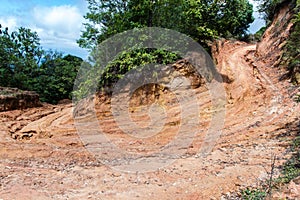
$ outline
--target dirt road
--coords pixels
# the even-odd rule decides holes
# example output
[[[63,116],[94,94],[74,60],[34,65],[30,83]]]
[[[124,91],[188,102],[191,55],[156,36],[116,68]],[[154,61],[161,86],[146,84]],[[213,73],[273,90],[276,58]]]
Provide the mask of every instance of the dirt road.
[[[217,59],[219,72],[223,77],[227,95],[226,115],[224,128],[221,135],[211,153],[206,157],[199,156],[198,153],[209,125],[211,113],[214,112],[209,100],[209,92],[200,88],[193,91],[198,97],[201,121],[200,125],[192,126],[189,131],[196,133],[191,144],[185,149],[185,153],[177,157],[173,157],[169,165],[151,172],[143,173],[124,173],[111,168],[88,151],[90,143],[81,141],[74,124],[71,105],[46,106],[38,108],[0,113],[1,118],[0,135],[0,199],[10,200],[15,199],[85,199],[218,199],[228,197],[231,193],[243,187],[258,185],[260,181],[267,179],[271,164],[271,159],[275,154],[277,158],[276,166],[280,165],[288,158],[287,147],[294,134],[292,125],[299,121],[299,106],[290,97],[294,91],[288,82],[279,82],[277,70],[267,68],[261,63],[255,63],[257,68],[249,64],[255,60],[254,52],[256,46],[238,42],[225,42],[218,50]],[[164,105],[168,115],[165,125],[161,133],[148,139],[130,137],[122,132],[115,121],[110,109],[109,100],[100,100],[96,105],[96,111],[99,123],[109,140],[124,151],[138,153],[143,156],[150,152],[157,151],[174,139],[180,125],[180,104],[172,103]],[[139,107],[134,109],[131,119],[142,125],[149,117],[147,112]],[[103,152],[104,159],[115,158],[122,162],[127,162],[112,151]],[[81,117],[82,121],[89,122],[89,116]]]

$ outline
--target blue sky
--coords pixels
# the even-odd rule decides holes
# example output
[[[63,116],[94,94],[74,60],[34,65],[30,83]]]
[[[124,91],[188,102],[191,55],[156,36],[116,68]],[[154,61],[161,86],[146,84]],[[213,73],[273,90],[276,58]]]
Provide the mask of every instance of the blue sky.
[[[261,27],[265,26],[265,22],[261,17],[260,13],[258,13],[258,7],[257,9],[258,5],[258,2],[253,0],[249,0],[254,6],[254,11],[253,16],[255,17],[255,21],[250,25],[249,31],[252,33],[254,33],[258,31]]]
[[[68,53],[85,58],[89,54],[86,50],[78,47],[76,40],[80,37],[81,31],[83,28],[82,24],[84,21],[83,15],[87,12],[87,5],[85,0],[8,0],[0,0],[0,23],[4,27],[8,27],[10,31],[16,30],[18,27],[23,26],[37,32],[41,40],[41,44],[44,49],[54,49],[67,54]]]
[[[55,49],[62,52],[67,53],[86,58],[88,54],[86,50],[78,47],[76,40],[80,37],[81,31],[83,28],[82,24],[84,21],[83,15],[87,12],[87,4],[85,0],[0,0],[0,24],[5,27],[9,27],[10,31],[14,30],[21,26],[23,26],[37,32],[41,40],[41,44],[44,49]],[[255,11],[254,15],[256,19],[254,23],[250,27],[250,32],[256,32],[265,23],[257,17],[260,15]],[[250,0],[251,3],[256,3],[252,0]]]

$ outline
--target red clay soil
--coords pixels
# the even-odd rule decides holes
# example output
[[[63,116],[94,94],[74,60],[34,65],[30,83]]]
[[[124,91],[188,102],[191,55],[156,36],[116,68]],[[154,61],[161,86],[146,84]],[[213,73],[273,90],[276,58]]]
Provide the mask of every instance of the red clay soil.
[[[20,109],[31,108],[41,106],[41,104],[39,100],[39,96],[37,93],[29,91],[23,91],[16,88],[14,88],[0,87],[0,112],[5,111]]]
[[[105,164],[88,150],[89,144],[81,140],[74,125],[72,104],[66,104],[54,106],[48,105],[42,107],[0,113],[0,198],[5,200],[20,199],[24,200],[33,199],[150,199],[230,199],[230,195],[242,188],[259,185],[260,181],[268,179],[271,166],[271,159],[275,154],[277,159],[276,163],[275,176],[278,175],[278,167],[284,163],[289,157],[286,149],[297,132],[292,130],[293,125],[299,122],[299,111],[300,104],[295,103],[291,97],[297,91],[286,81],[278,81],[280,75],[276,69],[265,67],[263,63],[255,63],[255,68],[251,64],[255,58],[254,50],[257,46],[239,42],[226,41],[219,44],[216,57],[219,73],[223,76],[227,97],[225,124],[220,137],[207,157],[199,156],[199,152],[206,132],[210,123],[210,117],[215,110],[211,105],[209,98],[209,92],[202,87],[195,89],[191,89],[198,99],[201,122],[198,126],[191,126],[190,131],[196,131],[193,141],[186,149],[184,154],[174,158],[170,164],[154,171],[143,173],[127,173],[116,170]],[[97,117],[105,135],[113,143],[122,150],[143,155],[160,149],[175,138],[181,123],[180,116],[180,105],[176,102],[171,102],[172,97],[167,93],[160,98],[159,104],[166,109],[168,114],[163,130],[158,134],[149,138],[130,137],[118,127],[110,110],[110,101],[104,97],[95,98],[96,104],[95,108]],[[148,106],[131,106],[131,120],[144,127],[149,121]],[[127,161],[111,150],[108,154],[103,153],[105,159],[116,158],[123,163]],[[90,122],[90,115],[82,115],[80,121]],[[300,194],[294,193],[295,199]]]

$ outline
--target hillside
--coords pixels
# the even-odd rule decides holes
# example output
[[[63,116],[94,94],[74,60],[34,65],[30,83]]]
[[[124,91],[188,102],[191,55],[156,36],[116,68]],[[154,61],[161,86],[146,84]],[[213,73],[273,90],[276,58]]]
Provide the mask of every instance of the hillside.
[[[280,58],[281,48],[288,34],[290,16],[288,7],[283,7],[259,44],[249,44],[238,41],[221,40],[216,42],[213,48],[213,55],[219,73],[223,78],[223,82],[226,92],[226,114],[221,136],[217,140],[211,152],[205,157],[199,154],[209,130],[212,116],[219,108],[212,106],[210,94],[202,79],[189,70],[188,64],[181,62],[175,64],[176,73],[184,74],[195,84],[189,88],[184,88],[196,101],[188,101],[181,104],[171,92],[162,88],[149,87],[141,88],[130,101],[128,116],[117,118],[134,131],[129,121],[133,121],[141,127],[147,127],[151,122],[151,109],[160,114],[162,108],[165,113],[163,128],[159,130],[162,122],[158,120],[152,124],[153,129],[158,129],[160,133],[148,138],[125,134],[123,129],[119,125],[111,109],[112,101],[108,96],[100,94],[82,103],[83,110],[75,109],[72,104],[46,105],[42,107],[0,112],[0,195],[0,199],[135,199],[233,199],[236,192],[247,187],[256,186],[269,178],[272,157],[276,155],[274,176],[279,175],[279,169],[291,155],[288,148],[295,137],[299,135],[299,117],[300,104],[293,100],[294,95],[300,92],[298,87],[294,86],[287,80],[280,79],[286,72],[272,66]],[[183,132],[183,139],[192,141],[179,156],[171,155],[166,166],[144,173],[138,171],[127,173],[118,168],[127,163],[143,163],[143,159],[154,158],[158,154],[152,153],[160,150],[177,138],[178,129]],[[293,199],[299,198],[299,190],[289,190],[288,193],[280,194]],[[184,126],[184,121],[200,118],[200,123]],[[190,114],[188,119],[181,119],[182,107]],[[82,123],[85,134],[78,135],[78,127],[76,123]],[[93,121],[93,116],[88,115],[87,109],[95,110],[97,121]],[[105,136],[100,138],[98,130],[90,129],[95,125],[100,127]],[[107,141],[121,149],[121,153],[113,150]],[[134,157],[123,157],[122,152],[130,152]],[[295,189],[299,188],[299,182],[295,181]],[[200,114],[194,112],[195,107],[200,110]],[[279,23],[275,31],[273,25]],[[156,102],[158,107],[150,107]],[[274,192],[274,198],[278,198],[278,194]],[[156,92],[160,93],[156,100]],[[196,132],[191,136],[189,132]],[[144,164],[145,169],[149,163]],[[96,107],[90,107],[94,103]]]

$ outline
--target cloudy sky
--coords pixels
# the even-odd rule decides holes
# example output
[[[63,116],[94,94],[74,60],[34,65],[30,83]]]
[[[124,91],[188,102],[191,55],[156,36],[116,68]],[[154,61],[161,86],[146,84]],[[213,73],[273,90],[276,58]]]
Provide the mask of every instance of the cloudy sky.
[[[10,31],[15,30],[19,27],[23,26],[37,32],[41,40],[41,44],[44,49],[56,49],[61,52],[68,53],[85,58],[88,54],[86,50],[79,48],[76,41],[80,36],[80,31],[82,30],[83,16],[87,11],[87,5],[85,0],[8,0],[0,0],[0,23],[4,27],[8,27]]]
[[[82,24],[84,20],[83,16],[87,11],[87,5],[85,0],[0,0],[0,23],[4,27],[9,27],[9,31],[15,30],[21,26],[32,29],[32,30],[37,32],[41,40],[41,45],[46,49],[56,49],[65,53],[68,53],[85,58],[87,57],[88,53],[87,51],[78,47],[76,41],[80,36],[80,32],[83,28]],[[256,21],[251,25],[250,30],[251,32],[255,32],[263,25],[263,21],[258,19],[258,13],[255,13]]]

